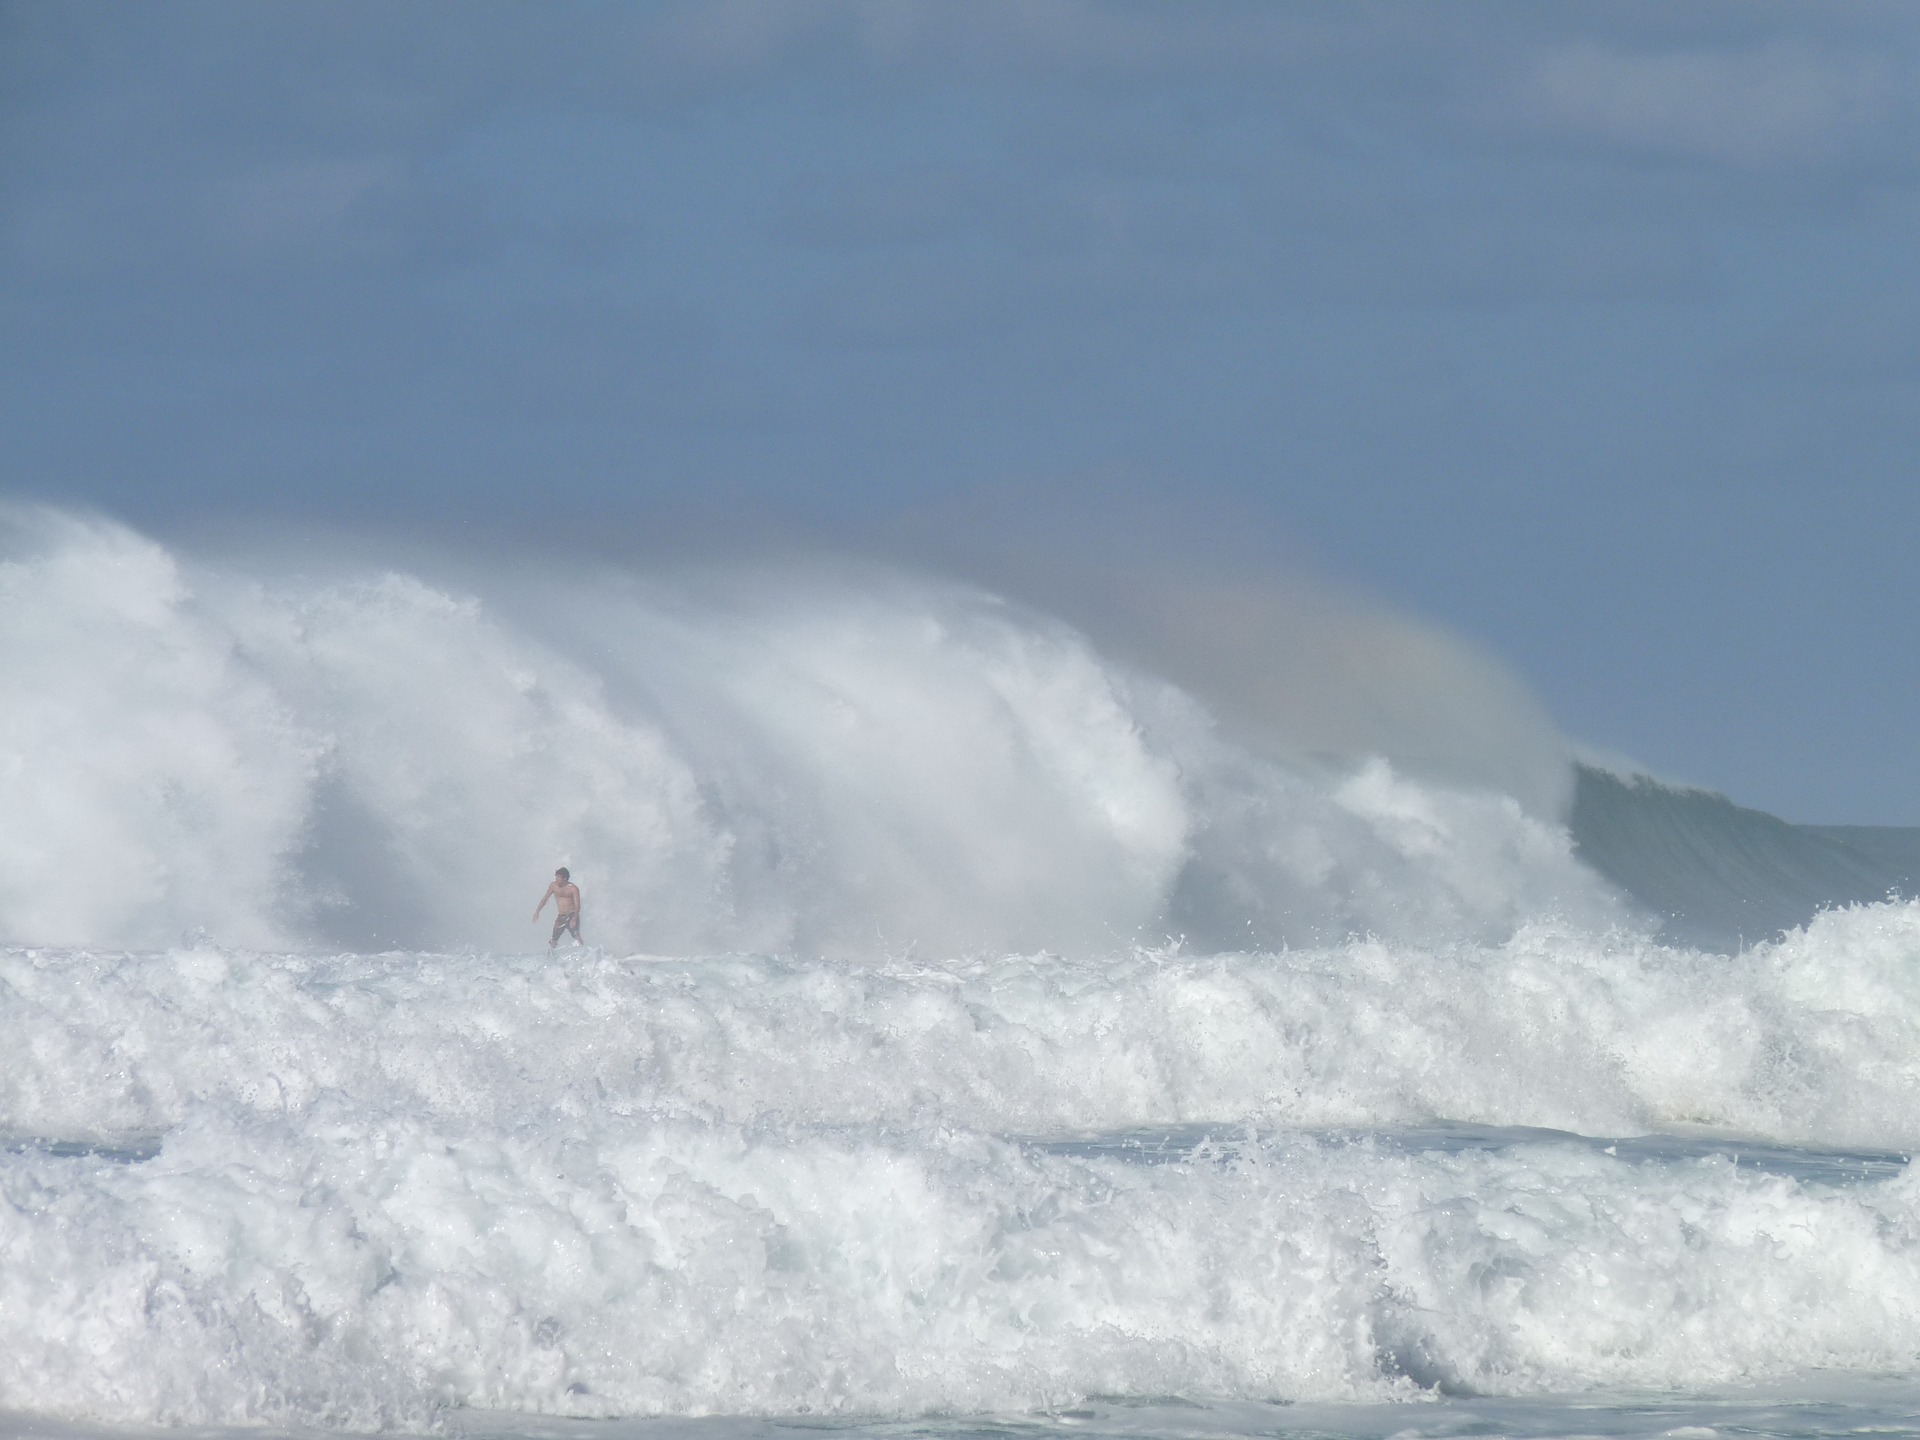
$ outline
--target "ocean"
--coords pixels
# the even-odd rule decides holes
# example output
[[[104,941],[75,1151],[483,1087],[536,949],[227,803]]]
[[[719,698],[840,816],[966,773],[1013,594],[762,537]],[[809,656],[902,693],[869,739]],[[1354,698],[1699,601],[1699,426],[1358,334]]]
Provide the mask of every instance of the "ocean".
[[[199,561],[98,517],[11,511],[0,555],[0,1188],[0,1432],[23,1435],[452,1433],[505,1437],[1023,1436],[1828,1435],[1920,1433],[1920,908],[1900,896],[1902,832],[1816,831],[1570,761],[1560,810],[1383,758],[1291,754],[1246,743],[1196,694],[1108,658],[1072,626],[962,585],[887,571],[448,579],[408,569]],[[583,886],[586,946],[549,951],[531,905],[558,863]]]

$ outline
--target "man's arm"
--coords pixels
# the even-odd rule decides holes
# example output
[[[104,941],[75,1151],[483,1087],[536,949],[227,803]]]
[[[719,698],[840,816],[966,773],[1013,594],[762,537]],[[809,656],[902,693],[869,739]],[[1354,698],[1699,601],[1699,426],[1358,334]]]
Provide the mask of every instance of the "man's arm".
[[[537,920],[549,899],[554,897],[558,882],[551,882],[533,913],[532,919]]]

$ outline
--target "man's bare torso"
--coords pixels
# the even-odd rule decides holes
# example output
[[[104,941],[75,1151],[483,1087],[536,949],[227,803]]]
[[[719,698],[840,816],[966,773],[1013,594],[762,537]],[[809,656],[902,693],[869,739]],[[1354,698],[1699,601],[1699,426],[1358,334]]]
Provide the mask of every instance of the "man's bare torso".
[[[556,902],[556,917],[548,948],[553,948],[563,933],[571,933],[577,946],[583,943],[580,932],[581,916],[581,896],[578,887],[571,882],[569,872],[562,866],[556,873],[533,913],[533,918],[537,920],[550,898]]]

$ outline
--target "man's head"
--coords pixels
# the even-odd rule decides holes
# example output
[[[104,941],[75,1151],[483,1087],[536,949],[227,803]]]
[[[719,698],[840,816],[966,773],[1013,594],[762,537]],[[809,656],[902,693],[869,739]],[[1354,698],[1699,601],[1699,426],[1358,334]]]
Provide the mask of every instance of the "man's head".
[[[564,882],[570,881],[570,873],[567,867],[562,866],[556,869],[555,874],[556,878]]]

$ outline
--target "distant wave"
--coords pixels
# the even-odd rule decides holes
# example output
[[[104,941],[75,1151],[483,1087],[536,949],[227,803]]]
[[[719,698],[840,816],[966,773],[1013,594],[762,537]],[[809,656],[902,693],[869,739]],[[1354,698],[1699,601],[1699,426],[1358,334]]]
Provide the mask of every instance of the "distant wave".
[[[1667,785],[1642,775],[1624,777],[1587,764],[1577,767],[1571,826],[1579,856],[1659,922],[1662,939],[1722,952],[1737,950],[1804,925],[1824,909],[1920,894],[1920,828],[1797,825],[1736,804],[1715,792]]]

